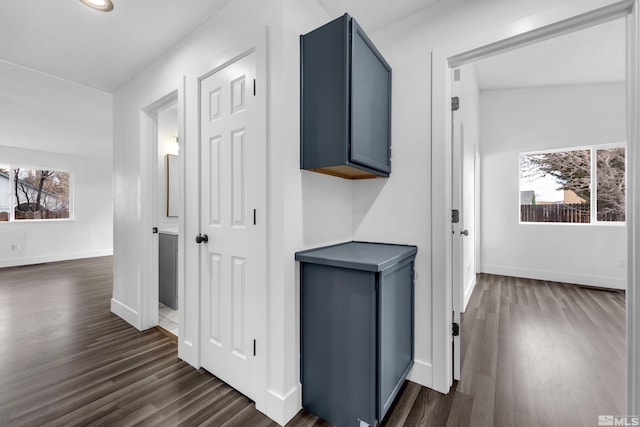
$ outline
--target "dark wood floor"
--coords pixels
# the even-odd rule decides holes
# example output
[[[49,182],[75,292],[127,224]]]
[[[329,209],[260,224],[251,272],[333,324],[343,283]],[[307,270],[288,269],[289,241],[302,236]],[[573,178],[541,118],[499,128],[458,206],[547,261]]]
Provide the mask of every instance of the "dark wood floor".
[[[156,330],[139,332],[110,312],[111,282],[111,257],[14,268],[0,269],[0,426],[116,426],[145,425],[277,426],[257,411],[249,400],[208,373],[194,369],[177,358],[177,343]],[[481,275],[463,320],[463,377],[446,396],[408,381],[383,424],[387,426],[597,426],[597,414],[623,414],[625,365],[624,294],[582,289],[576,286],[486,275]],[[302,410],[288,425],[300,427],[329,425],[311,414]]]

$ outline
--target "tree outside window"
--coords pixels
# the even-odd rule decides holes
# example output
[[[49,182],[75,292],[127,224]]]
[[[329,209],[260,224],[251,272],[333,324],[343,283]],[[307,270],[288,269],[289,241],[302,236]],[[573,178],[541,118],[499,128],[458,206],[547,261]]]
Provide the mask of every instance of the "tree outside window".
[[[570,223],[625,222],[625,147],[589,148],[560,150],[549,152],[531,153],[520,155],[520,222],[561,222]]]
[[[614,148],[602,149],[596,149],[597,171],[596,175],[597,201],[597,221],[625,221],[625,148],[621,147]]]
[[[46,169],[35,169],[15,167],[0,167],[0,221],[19,220],[35,220],[68,219],[70,215],[70,196],[71,176],[69,172]],[[9,210],[13,210],[13,219],[9,214]]]

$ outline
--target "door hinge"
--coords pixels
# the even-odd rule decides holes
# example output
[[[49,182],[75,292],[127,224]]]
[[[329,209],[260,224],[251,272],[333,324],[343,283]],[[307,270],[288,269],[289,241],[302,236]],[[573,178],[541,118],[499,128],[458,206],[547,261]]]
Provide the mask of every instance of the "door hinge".
[[[255,97],[256,93],[256,79],[253,79],[253,94]]]
[[[256,356],[256,341],[254,338],[253,343],[253,356]]]
[[[455,338],[455,336],[459,336],[460,332],[460,326],[459,324],[454,322],[453,324],[452,322],[452,334]]]
[[[459,210],[455,209],[453,209],[451,219],[452,223],[459,223]]]
[[[153,234],[157,234],[158,233],[158,229],[157,227],[153,227],[152,230]]]
[[[451,106],[451,110],[453,111],[457,111],[459,108],[459,97],[452,97],[451,102],[452,100]]]
[[[253,225],[256,225],[256,209],[253,209]]]

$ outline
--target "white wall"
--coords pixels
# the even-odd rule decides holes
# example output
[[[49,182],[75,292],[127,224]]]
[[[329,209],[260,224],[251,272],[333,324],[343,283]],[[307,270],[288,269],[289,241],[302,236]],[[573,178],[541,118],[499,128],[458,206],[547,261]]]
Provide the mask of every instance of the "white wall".
[[[180,87],[184,74],[186,84],[185,97],[186,137],[184,147],[187,167],[197,164],[197,105],[197,78],[235,55],[246,40],[245,33],[267,28],[269,56],[268,143],[269,234],[268,266],[268,367],[267,414],[281,422],[287,421],[299,408],[298,365],[299,350],[298,275],[293,256],[296,250],[352,239],[417,244],[415,366],[410,378],[426,386],[434,385],[432,362],[434,358],[433,328],[450,329],[450,325],[432,323],[432,295],[443,294],[445,283],[431,283],[431,255],[445,249],[432,246],[431,172],[431,50],[467,44],[481,34],[510,26],[518,20],[553,9],[559,4],[554,0],[447,1],[369,35],[393,68],[392,130],[393,168],[391,178],[352,182],[299,170],[299,86],[298,36],[328,21],[328,15],[313,1],[278,0],[267,3],[256,0],[236,0],[179,45],[132,81],[118,90],[115,96],[115,168],[116,172],[115,267],[114,299],[129,309],[129,321],[135,324],[140,305],[139,292],[145,273],[139,259],[144,222],[139,186],[144,174],[140,167],[140,109]],[[181,324],[181,357],[194,364],[198,354],[185,352],[183,340],[196,341],[197,309],[190,312],[184,335]],[[186,234],[196,235],[197,227],[189,222],[192,206],[197,205],[197,195],[192,186],[198,179],[187,169]],[[192,263],[186,269],[187,299],[197,299],[197,273]],[[185,245],[185,264],[197,259],[197,248],[190,237]],[[446,392],[444,381],[439,380],[438,389]],[[567,0],[566,3],[577,4],[582,0]]]
[[[73,174],[72,197],[73,211],[71,220],[0,222],[0,267],[4,267],[108,255],[112,255],[112,180],[112,164],[110,159],[101,159],[0,146],[0,157],[13,165],[25,165],[41,168],[48,168],[69,171]],[[12,250],[12,246],[18,244],[20,248],[17,252]]]
[[[112,155],[113,96],[108,93],[8,63],[0,60],[0,117],[2,117],[2,128],[0,132],[0,145],[36,150],[70,154],[94,158],[111,159]]]
[[[180,329],[180,357],[199,367],[197,348],[198,334],[198,247],[191,237],[197,234],[198,131],[197,78],[246,50],[267,35],[268,59],[268,79],[257,81],[257,90],[268,92],[268,251],[267,388],[264,399],[257,400],[257,407],[279,422],[287,422],[300,409],[299,360],[299,287],[294,254],[298,250],[352,239],[352,194],[350,181],[299,170],[299,35],[329,21],[326,12],[313,0],[298,1],[288,0],[265,2],[257,0],[236,0],[133,80],[116,91],[114,101],[115,140],[114,157],[115,179],[115,231],[113,311],[140,328],[140,291],[147,277],[144,253],[150,248],[144,243],[148,233],[142,184],[148,171],[142,168],[140,130],[141,110],[175,90],[182,91],[182,77],[185,83],[183,112],[185,118],[183,143],[179,153],[185,158],[185,236],[181,240],[183,247],[185,298],[180,298],[184,305],[185,324]]]
[[[112,254],[112,164],[111,160],[112,140],[112,95],[100,91],[0,61],[0,116],[3,120],[0,135],[0,164],[58,169],[73,173],[73,191],[74,219],[70,221],[0,223],[0,267],[105,255]],[[11,251],[12,244],[20,244],[20,251]]]
[[[491,90],[481,92],[481,122],[482,174],[482,272],[622,289],[626,289],[626,227],[618,225],[550,224],[519,224],[519,153],[523,152],[597,144],[625,142],[625,83],[564,86],[525,89]]]
[[[431,52],[460,53],[518,33],[554,18],[570,17],[574,12],[615,3],[611,0],[591,1],[586,4],[580,0],[542,0],[534,2],[526,0],[484,0],[472,2],[461,0],[450,0],[438,3],[427,9],[369,35],[393,68],[392,134],[393,154],[393,168],[391,177],[386,184],[375,182],[354,183],[354,227],[356,239],[383,241],[387,240],[408,241],[418,246],[416,289],[416,304],[415,365],[409,379],[446,393],[449,387],[446,375],[446,355],[442,349],[444,331],[450,331],[450,325],[432,311],[432,296],[438,296],[437,307],[446,306],[441,297],[449,293],[445,279],[432,284],[431,275],[440,266],[432,264],[432,255],[445,252],[440,242],[435,248],[431,242],[435,240],[439,241],[447,230],[431,229],[433,217],[432,204],[432,154],[440,146],[446,146],[444,141],[434,140],[432,145]],[[444,176],[438,175],[433,185],[445,187]],[[444,206],[439,214],[444,218],[451,217]],[[435,337],[433,331],[440,331],[441,337]],[[444,104],[435,107],[444,110]],[[432,369],[437,364],[438,372]]]
[[[284,352],[287,356],[280,361],[284,376],[284,387],[299,394],[299,275],[298,266],[294,259],[295,251],[352,240],[352,181],[308,171],[300,170],[300,134],[299,119],[300,81],[299,36],[329,21],[331,17],[313,0],[286,0],[284,12],[283,51],[284,51],[282,81],[286,89],[286,98],[279,115],[273,118],[274,123],[281,128],[286,144],[280,145],[280,151],[273,154],[283,156],[281,183],[274,182],[273,192],[283,191],[284,211],[280,220],[275,212],[272,218],[284,232],[283,248],[280,252],[274,246],[271,251],[275,258],[280,254],[281,260],[273,264],[274,268],[283,265],[283,299],[278,298],[272,306],[283,314],[273,326],[275,330],[269,332],[277,334],[280,327],[284,334]],[[274,135],[274,142],[281,139]]]

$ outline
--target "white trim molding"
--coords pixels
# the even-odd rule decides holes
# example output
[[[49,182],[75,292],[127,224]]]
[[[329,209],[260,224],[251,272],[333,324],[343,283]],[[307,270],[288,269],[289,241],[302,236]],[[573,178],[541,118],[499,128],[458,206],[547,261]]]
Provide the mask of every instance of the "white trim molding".
[[[432,364],[416,359],[412,368],[407,377],[408,380],[422,385],[429,385],[433,383],[433,368]]]
[[[123,303],[119,301],[112,297],[111,302],[111,312],[115,314],[139,330],[142,330],[140,326],[140,317],[138,312],[129,307]]]
[[[439,52],[432,52],[432,88],[432,118],[431,167],[432,221],[431,230],[433,251],[431,251],[432,291],[432,389],[447,394],[453,382],[451,331],[453,299],[452,294],[452,267],[451,214],[452,199],[451,186],[451,106],[449,101],[451,94],[451,87],[449,67],[446,57]]]
[[[518,268],[502,265],[495,265],[483,264],[481,270],[484,273],[506,276],[565,283],[621,290],[626,289],[626,278],[622,278],[606,276],[587,275],[558,271],[554,271],[526,268]]]
[[[640,214],[640,185],[636,185],[640,180],[640,56],[639,50],[640,46],[640,0],[634,0],[632,11],[627,17],[627,168],[627,227],[628,237],[627,241],[628,249],[628,278],[626,298],[627,330],[627,415],[640,415],[640,341],[639,336],[640,310],[640,293],[638,287],[640,283],[640,226],[639,222]]]
[[[69,261],[79,259],[95,258],[96,257],[109,256],[113,255],[113,250],[104,250],[100,251],[84,252],[72,253],[68,253],[49,255],[26,257],[7,258],[0,260],[0,268],[22,266],[54,262]]]
[[[449,63],[451,67],[458,67],[465,64],[483,59],[497,54],[506,52],[581,29],[587,28],[619,18],[623,18],[628,15],[635,0],[623,0],[601,7],[597,7],[595,2],[592,2],[594,6],[589,6],[586,1],[584,7],[588,9],[581,11],[565,10],[551,11],[549,15],[559,15],[563,13],[568,13],[569,17],[556,19],[552,16],[540,16],[539,26],[523,32],[489,43],[449,57]],[[516,28],[527,28],[526,24],[521,26],[516,25]],[[525,24],[529,18],[524,18],[521,23]],[[544,23],[545,18],[551,21]],[[571,9],[574,6],[566,6]]]
[[[463,303],[461,312],[463,313],[465,312],[469,302],[472,294],[477,282],[477,276],[474,274],[471,278],[471,279],[467,285],[464,289],[463,298]]]
[[[178,103],[182,80],[182,75],[171,82],[170,86],[155,94],[156,98],[140,110],[140,184],[141,188],[140,197],[141,206],[147,206],[141,212],[141,217],[143,233],[141,260],[142,279],[139,291],[139,307],[142,329],[152,328],[158,324],[159,278],[158,268],[159,258],[159,234],[148,231],[157,226],[157,188],[158,114],[173,105],[177,105],[178,113],[178,128],[182,128],[181,120],[184,107]],[[179,141],[184,141],[183,135],[178,132]],[[177,251],[181,253],[181,248]]]
[[[301,385],[298,385],[290,390],[287,394],[283,396],[272,390],[267,390],[266,397],[266,407],[263,409],[259,407],[256,401],[256,408],[267,415],[272,419],[282,426],[283,426],[295,416],[299,412],[302,405],[302,394]]]

